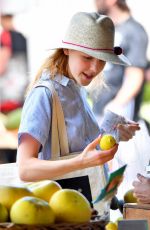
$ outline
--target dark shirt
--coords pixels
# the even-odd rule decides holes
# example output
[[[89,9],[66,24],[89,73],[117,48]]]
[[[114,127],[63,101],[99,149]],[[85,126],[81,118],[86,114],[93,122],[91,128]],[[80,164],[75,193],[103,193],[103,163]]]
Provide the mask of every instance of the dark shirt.
[[[1,35],[1,47],[9,47],[11,49],[12,53],[12,54],[16,54],[17,53],[22,52],[26,54],[27,52],[27,46],[25,37],[20,33],[15,31],[3,31]]]
[[[146,54],[148,42],[148,37],[142,25],[140,24],[131,17],[126,21],[116,26],[115,31],[116,31],[115,36],[115,46],[121,46],[123,49],[123,53],[127,56],[131,63],[131,66],[136,67],[145,68],[147,63],[147,59]],[[102,88],[99,93],[97,99],[95,100],[93,109],[95,114],[100,115],[102,116],[105,105],[108,103],[115,97],[122,85],[123,79],[124,78],[125,66],[110,64],[112,63],[107,63],[105,68],[104,71],[104,79],[106,83],[108,86],[108,88]]]
[[[7,64],[7,67],[4,73],[1,74],[0,79],[0,110],[4,112],[7,112],[18,107],[22,106],[22,104],[24,100],[24,95],[28,82],[28,72],[27,51],[27,43],[26,39],[20,32],[12,30],[9,31],[3,30],[1,34],[1,45],[0,43],[1,48],[7,48],[11,51],[11,55]]]

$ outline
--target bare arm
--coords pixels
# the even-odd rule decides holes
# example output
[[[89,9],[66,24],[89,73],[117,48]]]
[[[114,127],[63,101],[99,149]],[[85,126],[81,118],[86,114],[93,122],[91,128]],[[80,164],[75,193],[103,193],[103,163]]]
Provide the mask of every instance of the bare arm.
[[[99,143],[100,139],[100,137],[99,137],[86,147],[84,151],[76,157],[70,159],[62,160],[51,161],[49,160],[41,160],[37,158],[38,156],[38,152],[40,147],[40,143],[28,134],[24,134],[23,136],[22,134],[21,142],[18,149],[18,158],[19,170],[20,178],[25,181],[33,181],[45,179],[52,179],[56,177],[67,173],[73,171],[80,169],[104,164],[105,163],[113,158],[116,152],[118,147],[117,145],[111,149],[106,151],[97,151],[95,148],[98,143]]]

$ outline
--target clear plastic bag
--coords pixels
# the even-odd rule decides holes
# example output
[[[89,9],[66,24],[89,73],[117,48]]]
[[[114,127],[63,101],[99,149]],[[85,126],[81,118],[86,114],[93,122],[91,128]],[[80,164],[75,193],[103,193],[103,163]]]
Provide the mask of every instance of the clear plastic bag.
[[[141,173],[142,175],[146,175],[146,167],[149,163],[150,159],[150,136],[147,128],[144,121],[140,119],[139,123],[141,130],[136,132],[136,134],[130,141],[126,142],[120,142],[118,151],[115,156],[115,157],[112,162],[112,170],[114,170],[124,165],[124,164],[128,164],[125,172],[123,181],[119,187],[118,192],[117,194],[118,198],[122,199],[125,192],[131,188],[132,188],[132,184],[133,180],[135,180],[137,176],[137,173]]]

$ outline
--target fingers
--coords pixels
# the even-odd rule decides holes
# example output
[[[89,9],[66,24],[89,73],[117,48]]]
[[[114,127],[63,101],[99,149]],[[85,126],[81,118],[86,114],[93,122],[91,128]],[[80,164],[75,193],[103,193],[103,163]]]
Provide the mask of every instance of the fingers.
[[[90,143],[85,149],[87,151],[95,149],[97,145],[99,145],[101,137],[101,135],[100,135]]]
[[[137,175],[138,180],[143,183],[146,183],[148,180],[149,179],[145,177],[139,173]]]
[[[136,131],[140,129],[140,127],[136,125],[129,125],[119,124],[117,127],[117,128],[119,132],[119,136],[120,136],[122,141],[126,141],[130,139],[132,139],[135,134]]]
[[[150,204],[150,198],[138,198],[138,203]]]
[[[85,148],[82,154],[82,162],[84,159],[84,164],[89,165],[87,166],[92,166],[101,165],[107,162],[108,161],[112,160],[114,156],[118,149],[118,144],[117,144],[114,146],[109,150],[101,151],[103,150],[96,150],[96,146],[99,144],[101,136],[98,137]]]
[[[128,128],[122,125],[121,124],[118,128],[119,134],[121,141],[126,141],[130,139],[134,136],[135,133],[132,133],[131,130],[130,132]]]
[[[100,153],[101,155],[108,156],[116,153],[118,149],[118,144],[115,144],[111,149],[107,150],[103,150],[103,152],[101,149]]]
[[[133,181],[132,185],[135,187],[139,186],[140,183],[137,181]]]
[[[114,147],[109,150],[105,151],[100,151],[99,154],[99,164],[103,164],[105,162],[112,160],[114,156],[118,149],[118,145],[117,143]]]
[[[138,130],[140,130],[140,126],[136,124],[119,124],[118,123],[117,128],[120,129],[126,128],[125,129],[130,131],[128,132],[134,132]]]
[[[131,125],[138,126],[139,128],[139,123],[129,119],[125,119],[125,123]]]
[[[134,125],[128,125],[128,127],[132,133],[133,132],[140,130],[140,126]]]
[[[137,177],[139,181],[140,182],[135,181],[133,182],[133,186],[138,186],[143,184],[147,184],[147,186],[150,182],[150,178],[148,178],[144,176],[139,173],[138,172]]]
[[[134,194],[137,199],[138,203],[142,203],[149,204],[150,202],[150,197],[142,195],[137,193],[136,195],[136,193]]]
[[[138,194],[143,194],[143,189],[140,182],[136,181],[135,180],[132,184],[134,187],[134,193],[136,197],[137,195]]]
[[[102,165],[107,162],[113,159],[114,155],[110,155],[102,158],[101,156],[97,162],[97,165]]]
[[[139,123],[136,122],[132,120],[126,120],[126,124],[139,126]]]

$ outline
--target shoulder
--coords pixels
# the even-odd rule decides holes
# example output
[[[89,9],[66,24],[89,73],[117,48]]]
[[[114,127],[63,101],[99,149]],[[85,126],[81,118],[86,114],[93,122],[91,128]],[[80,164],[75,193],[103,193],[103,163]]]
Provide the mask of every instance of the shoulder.
[[[19,140],[20,143],[20,138],[23,133],[27,133],[29,134],[37,140],[44,146],[45,143],[49,134],[52,107],[51,105],[50,92],[47,88],[43,87],[39,87],[32,89],[27,96],[24,104],[22,112],[21,121],[18,134]]]
[[[49,98],[50,100],[51,96],[51,92],[48,88],[48,87],[43,86],[45,85],[38,85],[31,89],[32,90],[28,92],[26,100],[27,99],[28,99],[32,98],[36,100],[36,99],[40,100],[39,99]]]
[[[129,32],[130,32],[136,36],[137,33],[138,35],[139,36],[143,36],[148,37],[147,33],[143,25],[132,17],[131,16],[127,22],[127,26],[129,30]]]
[[[35,87],[29,92],[25,100],[25,102],[23,107],[24,115],[26,112],[33,113],[38,113],[38,111],[42,113],[46,113],[49,114],[51,109],[51,103],[52,99],[50,90],[48,88],[44,87]]]

